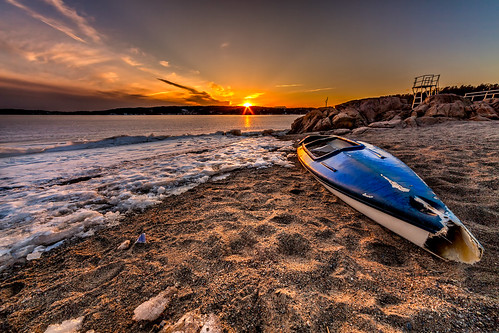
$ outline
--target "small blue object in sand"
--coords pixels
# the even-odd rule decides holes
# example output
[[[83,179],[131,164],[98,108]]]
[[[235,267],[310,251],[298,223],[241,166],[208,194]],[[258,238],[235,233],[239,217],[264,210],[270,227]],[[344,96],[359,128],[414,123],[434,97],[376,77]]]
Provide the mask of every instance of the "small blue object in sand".
[[[143,244],[146,243],[146,237],[145,233],[142,233],[138,238],[135,243]]]

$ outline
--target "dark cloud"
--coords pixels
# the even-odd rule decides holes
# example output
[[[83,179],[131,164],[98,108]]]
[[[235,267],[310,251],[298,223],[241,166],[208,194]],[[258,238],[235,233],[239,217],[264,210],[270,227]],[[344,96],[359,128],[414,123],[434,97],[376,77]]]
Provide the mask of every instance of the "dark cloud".
[[[124,93],[117,91],[100,91],[70,88],[56,85],[36,83],[22,80],[0,77],[0,108],[8,108],[38,110],[61,111],[85,111],[102,110],[123,107],[137,107],[188,104],[179,100],[172,101],[158,100],[154,100],[145,95]]]
[[[205,91],[199,91],[191,87],[186,86],[164,79],[158,78],[158,80],[178,88],[188,91],[190,94],[190,96],[184,99],[188,102],[204,105],[227,105],[230,103],[227,101],[220,101],[214,98]]]

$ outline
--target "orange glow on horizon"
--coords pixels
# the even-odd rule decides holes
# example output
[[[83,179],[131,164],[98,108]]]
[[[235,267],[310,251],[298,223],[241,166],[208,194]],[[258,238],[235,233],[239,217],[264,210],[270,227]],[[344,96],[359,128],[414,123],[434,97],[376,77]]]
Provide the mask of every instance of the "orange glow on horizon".
[[[245,108],[243,112],[243,115],[254,115],[254,113],[251,109],[252,103],[248,102],[245,102],[245,103],[241,105],[245,107]]]
[[[251,109],[250,107],[246,107],[243,112],[243,115],[254,115],[254,113]]]

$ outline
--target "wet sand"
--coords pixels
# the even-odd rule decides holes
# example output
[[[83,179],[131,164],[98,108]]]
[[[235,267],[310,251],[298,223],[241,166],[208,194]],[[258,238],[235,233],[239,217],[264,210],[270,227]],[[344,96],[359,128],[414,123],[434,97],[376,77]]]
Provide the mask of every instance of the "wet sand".
[[[352,209],[323,188],[299,164],[292,148],[288,157],[296,166],[291,168],[250,169],[233,172],[229,178],[204,184],[140,213],[129,214],[119,226],[104,230],[86,239],[69,242],[36,260],[0,273],[0,332],[44,332],[49,325],[84,316],[80,332],[158,332],[160,323],[174,323],[187,312],[195,309],[218,316],[224,331],[231,332],[400,332],[411,331],[468,332],[491,332],[499,328],[499,228],[499,122],[454,122],[416,129],[379,129],[349,137],[369,142],[391,152],[418,173],[447,205],[465,224],[486,249],[482,260],[473,266],[440,260]],[[177,292],[163,314],[153,322],[137,322],[132,319],[135,307],[171,286],[176,286]],[[124,240],[134,241],[144,231],[148,243],[134,245],[124,251],[116,249]]]

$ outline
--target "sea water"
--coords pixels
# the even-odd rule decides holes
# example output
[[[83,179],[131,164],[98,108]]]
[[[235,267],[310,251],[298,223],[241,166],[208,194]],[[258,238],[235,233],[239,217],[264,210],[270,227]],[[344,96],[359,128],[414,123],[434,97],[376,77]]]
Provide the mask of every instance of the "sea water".
[[[232,171],[243,168],[262,168],[276,165],[290,167],[286,157],[291,150],[290,143],[271,136],[262,136],[262,130],[286,131],[297,116],[71,116],[0,116],[0,271],[19,260],[39,258],[42,253],[55,247],[72,237],[86,237],[103,227],[116,225],[127,212],[145,209],[171,195],[177,195],[208,181],[228,177]],[[225,134],[230,129],[240,129],[244,133],[240,136]]]

